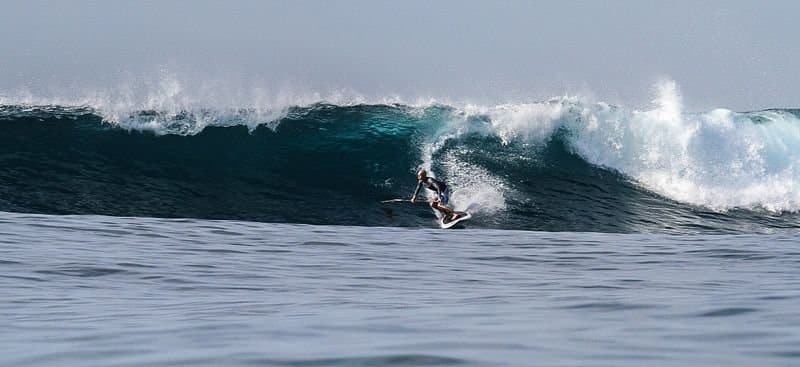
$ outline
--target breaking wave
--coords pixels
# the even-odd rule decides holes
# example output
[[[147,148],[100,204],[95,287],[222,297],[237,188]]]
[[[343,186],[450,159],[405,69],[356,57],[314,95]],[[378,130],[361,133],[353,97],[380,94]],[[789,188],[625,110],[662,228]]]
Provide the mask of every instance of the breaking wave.
[[[650,109],[635,110],[577,97],[562,97],[540,102],[485,106],[429,102],[405,103],[388,100],[375,103],[354,96],[286,98],[234,107],[181,98],[178,91],[132,103],[41,104],[32,99],[20,101],[2,100],[0,119],[0,210],[43,213],[222,218],[302,223],[429,226],[433,218],[428,208],[379,204],[382,199],[411,195],[415,184],[413,172],[422,165],[454,187],[452,198],[455,208],[475,211],[474,227],[625,232],[757,232],[796,227],[800,191],[800,111],[785,108],[742,113],[721,109],[704,112],[686,112],[674,82],[663,82]],[[180,87],[164,85],[166,91]]]

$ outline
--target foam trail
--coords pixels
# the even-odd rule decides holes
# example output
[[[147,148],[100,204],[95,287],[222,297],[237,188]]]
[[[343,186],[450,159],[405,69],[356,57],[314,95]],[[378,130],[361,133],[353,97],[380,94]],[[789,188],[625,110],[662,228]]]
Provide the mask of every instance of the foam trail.
[[[479,166],[462,162],[453,154],[448,154],[443,163],[448,179],[448,183],[454,188],[451,199],[454,210],[465,211],[468,207],[475,213],[481,213],[492,214],[505,209],[505,193],[510,189],[500,179]]]

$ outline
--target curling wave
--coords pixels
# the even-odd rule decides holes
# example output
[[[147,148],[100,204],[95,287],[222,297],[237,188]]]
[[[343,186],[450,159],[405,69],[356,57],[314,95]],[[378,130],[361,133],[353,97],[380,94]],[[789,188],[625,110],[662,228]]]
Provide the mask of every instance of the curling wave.
[[[152,108],[110,112],[99,106],[7,104],[0,106],[0,210],[65,214],[104,214],[126,216],[189,217],[325,224],[430,226],[433,217],[426,207],[380,205],[379,200],[409,195],[415,186],[413,171],[423,165],[454,186],[452,202],[459,209],[470,208],[476,214],[469,226],[564,231],[645,232],[765,232],[796,227],[800,203],[800,112],[780,109],[741,113],[720,109],[702,113],[686,113],[674,83],[664,83],[652,109],[640,111],[567,96],[537,103],[484,106],[319,103],[275,109],[194,107],[176,110]]]

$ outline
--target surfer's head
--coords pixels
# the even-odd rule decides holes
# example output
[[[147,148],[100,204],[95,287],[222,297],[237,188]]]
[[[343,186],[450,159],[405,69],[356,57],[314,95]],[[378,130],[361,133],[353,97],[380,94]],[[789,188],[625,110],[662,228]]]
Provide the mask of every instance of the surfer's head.
[[[424,168],[420,168],[417,172],[416,174],[418,179],[421,180],[425,180],[423,179],[427,178],[427,172]]]

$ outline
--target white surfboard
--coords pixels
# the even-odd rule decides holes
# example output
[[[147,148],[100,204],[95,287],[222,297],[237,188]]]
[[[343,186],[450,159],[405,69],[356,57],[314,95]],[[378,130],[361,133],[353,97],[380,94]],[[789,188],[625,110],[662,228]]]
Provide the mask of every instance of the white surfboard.
[[[442,217],[439,221],[440,226],[442,229],[446,229],[450,228],[454,226],[458,223],[471,218],[471,214],[467,212],[458,212],[456,213],[461,214],[461,216],[454,220],[449,221],[445,222],[446,217]]]
[[[429,204],[429,202],[424,200],[412,202],[410,199],[400,198],[396,198],[398,199],[394,199],[382,200],[381,203],[403,203],[422,204]]]

